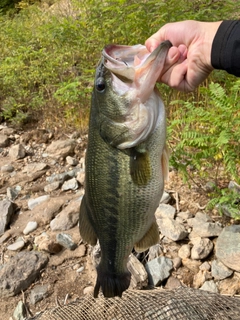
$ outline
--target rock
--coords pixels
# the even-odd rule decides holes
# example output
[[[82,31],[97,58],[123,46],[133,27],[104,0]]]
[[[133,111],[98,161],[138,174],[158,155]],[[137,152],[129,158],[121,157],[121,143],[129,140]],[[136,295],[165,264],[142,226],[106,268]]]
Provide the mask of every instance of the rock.
[[[175,214],[176,210],[175,208],[170,205],[162,203],[161,205],[160,203],[155,213],[156,219],[163,218],[169,218],[174,219]]]
[[[200,265],[201,265],[201,262],[196,260],[186,259],[182,259],[182,262],[183,266],[187,267],[189,270],[195,274],[198,273]]]
[[[11,232],[9,230],[5,232],[0,238],[0,244],[1,244],[8,240],[11,236]]]
[[[194,225],[198,225],[202,223],[209,222],[211,222],[211,217],[206,214],[201,212],[197,212],[195,215],[195,217],[193,218],[188,219],[187,222],[189,226],[194,227]]]
[[[59,159],[60,157],[64,158],[67,156],[72,154],[76,145],[76,141],[72,139],[67,139],[69,140],[60,140],[54,141],[47,147],[46,152],[48,155],[48,156]]]
[[[12,146],[9,151],[9,155],[12,160],[16,160],[24,158],[26,154],[26,151],[22,144],[19,144]]]
[[[22,301],[19,301],[17,306],[15,310],[14,309],[13,318],[15,320],[25,320],[27,316],[27,312],[24,304]]]
[[[23,172],[27,173],[28,175],[31,174],[41,171],[46,170],[48,167],[49,166],[45,163],[38,162],[35,162],[31,163],[24,167],[22,171]]]
[[[217,187],[215,182],[213,181],[209,181],[209,183],[208,181],[204,187],[205,191],[209,193],[214,191],[214,189],[215,191]]]
[[[76,178],[78,182],[82,185],[84,185],[85,181],[85,173],[82,169],[82,171],[80,171],[77,173],[77,177]]]
[[[217,210],[221,213],[219,214],[224,214],[224,215],[234,219],[239,220],[240,218],[240,210],[231,206],[232,205],[224,204],[217,204],[216,206]]]
[[[171,259],[164,257],[159,257],[157,258],[152,260],[146,263],[145,267],[148,274],[149,284],[152,285],[156,286],[160,284],[161,284],[162,281],[166,279],[170,276],[170,272],[173,268],[173,264],[171,260]]]
[[[47,252],[51,254],[56,254],[60,252],[63,248],[61,244],[57,243],[55,239],[54,239],[44,232],[39,236],[35,237],[34,242],[38,247],[38,250],[41,251]]]
[[[230,181],[228,187],[230,190],[233,190],[239,193],[240,193],[240,185],[239,185],[234,181]]]
[[[62,264],[64,261],[68,261],[69,260],[83,257],[86,253],[86,249],[85,245],[80,245],[74,250],[63,250],[60,255],[52,255],[50,258],[49,265],[50,267],[54,266],[58,266]]]
[[[173,264],[173,268],[176,270],[177,269],[181,266],[182,262],[182,259],[180,257],[176,257],[172,259]]]
[[[59,189],[61,184],[60,181],[56,181],[54,182],[53,182],[49,184],[44,187],[44,191],[47,193],[49,193],[55,190]]]
[[[83,289],[83,293],[84,295],[87,294],[93,294],[94,288],[93,286],[88,286]]]
[[[148,257],[148,261],[150,261],[160,256],[160,254],[161,256],[163,252],[160,244],[155,244],[157,245],[152,246],[149,248]]]
[[[48,296],[48,285],[37,285],[31,290],[30,295],[30,302],[33,306],[34,305],[38,302],[42,300]]]
[[[13,214],[14,214],[16,206],[10,201],[8,200],[2,200],[4,201],[0,201],[0,235],[2,235],[4,233],[8,226],[11,220]]]
[[[239,246],[240,240],[240,225],[233,225],[225,227],[219,236],[216,242],[216,257],[226,266],[236,271],[240,272],[240,244]]]
[[[234,274],[234,276],[230,278],[225,279],[220,281],[219,282],[218,288],[220,293],[223,294],[234,296],[233,295],[239,294],[240,290],[240,281],[239,277]]]
[[[162,203],[166,204],[170,201],[171,197],[172,196],[168,195],[170,194],[164,191],[162,197],[160,201],[160,203]]]
[[[210,266],[209,262],[206,261],[200,265],[199,269],[203,271],[210,271],[211,269],[211,264]]]
[[[8,187],[7,190],[7,197],[10,201],[14,201],[18,196],[19,192],[21,191],[21,187],[19,186],[14,187],[16,188],[12,188]]]
[[[72,237],[68,234],[62,233],[60,233],[56,235],[56,240],[59,244],[68,249],[72,250],[76,249],[77,245],[77,244],[73,242]]]
[[[61,189],[64,191],[70,190],[74,190],[78,189],[78,183],[76,178],[75,177],[71,179],[64,182]]]
[[[53,174],[49,177],[46,178],[46,181],[50,183],[57,181],[60,181],[58,182],[62,183],[67,180],[71,178],[76,177],[78,173],[79,172],[83,169],[77,167],[69,171],[58,174]]]
[[[229,277],[233,274],[233,270],[232,270],[225,266],[222,262],[217,260],[213,260],[212,263],[212,269],[211,273],[215,280],[221,280]]]
[[[1,167],[1,172],[4,173],[10,173],[14,171],[14,167],[10,164],[7,164]]]
[[[76,166],[79,162],[77,159],[70,156],[68,156],[66,157],[66,161],[69,165],[73,166]]]
[[[198,260],[204,259],[205,258],[212,252],[213,248],[213,243],[207,238],[203,238],[197,237],[199,238],[192,239],[193,246],[191,250],[191,259]]]
[[[222,227],[216,223],[198,221],[198,223],[195,223],[193,227],[193,233],[198,236],[203,238],[214,237],[219,236],[222,230]]]
[[[210,272],[204,270],[200,270],[197,274],[194,275],[193,280],[193,287],[198,289],[198,288],[202,287],[206,280],[208,280],[212,278],[211,274],[210,273]]]
[[[193,217],[192,213],[188,211],[184,212],[181,211],[177,213],[177,217],[181,218],[183,221],[187,221],[187,220],[192,218]]]
[[[23,231],[23,234],[26,235],[37,229],[38,225],[36,221],[29,221],[27,225]]]
[[[209,291],[209,292],[218,293],[218,289],[214,281],[212,280],[208,280],[210,281],[206,281],[200,288],[200,290]]]
[[[187,237],[188,233],[185,229],[183,225],[180,224],[174,220],[169,218],[161,218],[156,220],[159,227],[160,233],[172,240],[175,241],[181,240]]]
[[[131,279],[130,288],[135,289],[142,289],[142,288],[147,286],[148,282],[148,275],[142,263],[132,254],[131,253],[128,259],[127,266],[127,267],[131,274]]]
[[[23,239],[21,238],[18,239],[12,244],[7,247],[8,250],[12,251],[16,251],[20,250],[24,247],[25,243]]]
[[[182,245],[178,252],[178,256],[183,259],[188,258],[190,257],[191,253],[191,247],[187,244],[183,245]]]
[[[42,203],[38,205],[32,209],[32,214],[40,226],[43,225],[49,224],[51,220],[58,214],[65,202],[64,198],[54,197],[56,198],[50,198],[45,202]]]
[[[84,271],[84,266],[79,267],[76,271],[78,273],[80,273]]]
[[[29,199],[28,204],[28,208],[31,210],[36,206],[48,200],[51,197],[48,195],[45,195],[41,196],[37,198],[33,199]]]
[[[9,144],[9,139],[7,135],[0,133],[0,147],[3,148],[8,146]]]
[[[71,201],[69,205],[62,210],[50,223],[50,227],[52,231],[63,231],[68,230],[73,227],[78,223],[79,217],[79,210],[81,201],[79,200],[77,201]]]
[[[41,270],[47,265],[48,261],[48,257],[44,254],[38,252],[28,251],[24,251],[19,253],[18,253],[12,258],[11,258],[9,262],[3,265],[3,267],[0,271],[0,297],[10,297],[15,295],[28,288],[35,280],[39,275]]]
[[[173,290],[181,286],[181,281],[180,283],[179,279],[175,278],[174,276],[170,276],[167,280],[166,284],[164,288],[169,290]]]

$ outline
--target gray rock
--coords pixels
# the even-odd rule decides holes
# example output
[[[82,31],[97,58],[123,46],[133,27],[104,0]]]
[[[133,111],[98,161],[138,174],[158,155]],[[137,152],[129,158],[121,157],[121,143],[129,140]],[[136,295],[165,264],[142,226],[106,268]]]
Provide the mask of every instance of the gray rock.
[[[199,269],[203,271],[210,271],[211,269],[211,264],[210,266],[209,262],[206,261],[204,262],[200,265]]]
[[[195,217],[193,218],[188,219],[187,222],[189,226],[194,227],[196,225],[198,226],[199,224],[208,222],[212,222],[211,217],[206,214],[201,212],[197,212],[195,215]]]
[[[11,220],[13,214],[14,214],[16,206],[10,201],[8,200],[2,200],[4,201],[0,201],[0,235],[2,235],[5,231],[7,227]]]
[[[7,136],[4,134],[0,133],[0,147],[3,148],[8,146],[9,144],[9,140],[8,136]]]
[[[208,181],[204,187],[205,191],[208,192],[213,192],[216,188],[217,187],[215,182],[213,181],[209,181],[209,183]]]
[[[14,168],[11,164],[7,164],[1,167],[1,172],[6,173],[10,173],[14,171]]]
[[[50,183],[54,182],[55,181],[60,181],[58,182],[62,183],[67,180],[71,178],[76,177],[78,173],[79,172],[83,169],[77,167],[72,170],[58,174],[54,174],[49,177],[46,178],[46,181]]]
[[[214,281],[212,280],[208,280],[210,281],[206,281],[200,288],[200,290],[209,291],[209,292],[218,293],[218,289]]]
[[[79,201],[73,201],[66,207],[51,221],[50,226],[51,230],[54,231],[63,231],[68,230],[73,227],[78,223],[79,215],[79,209],[81,201],[82,200],[77,200]]]
[[[23,239],[22,238],[18,238],[15,242],[8,246],[7,247],[8,250],[12,251],[16,251],[20,250],[24,247],[25,243]]]
[[[155,213],[155,215],[157,219],[160,218],[165,218],[163,217],[174,219],[175,214],[176,210],[175,208],[170,205],[162,203],[161,205],[160,203]]]
[[[226,266],[236,271],[240,272],[240,225],[233,225],[225,227],[219,236],[216,242],[216,257]]]
[[[173,268],[173,264],[171,260],[171,259],[164,257],[159,257],[157,258],[152,260],[146,263],[145,267],[148,274],[149,284],[152,285],[156,286],[160,284],[161,284],[162,281],[166,279],[170,276],[170,272]]]
[[[68,234],[62,233],[60,233],[56,235],[56,240],[59,244],[68,249],[72,250],[76,249],[77,245],[77,244],[73,242],[72,237]]]
[[[51,197],[48,195],[45,195],[41,196],[37,198],[33,199],[29,199],[28,204],[28,208],[31,210],[38,205],[48,200]]]
[[[168,195],[170,194],[164,191],[162,197],[160,201],[160,203],[162,203],[166,204],[170,201],[171,197],[172,196]]]
[[[240,185],[239,185],[234,181],[230,181],[228,187],[229,189],[234,190],[239,193],[240,193]]]
[[[15,310],[14,309],[13,318],[15,320],[25,320],[27,316],[27,312],[24,304],[22,301],[19,301],[17,306]]]
[[[181,218],[183,221],[187,221],[187,220],[192,218],[193,216],[191,212],[187,211],[183,212],[181,211],[177,213],[177,217]]]
[[[213,260],[212,263],[212,268],[211,273],[215,280],[221,280],[229,277],[233,274],[233,270],[232,270],[225,266],[222,262],[217,260]]]
[[[48,296],[48,285],[37,285],[31,290],[30,295],[30,302],[33,306],[34,305],[38,302],[42,300]]]
[[[75,177],[71,179],[64,182],[64,184],[63,184],[61,189],[64,191],[71,190],[77,190],[78,188],[78,183],[76,178]]]
[[[36,221],[29,221],[27,225],[23,231],[23,234],[26,235],[37,229],[38,225]]]
[[[68,156],[66,157],[66,161],[69,165],[73,166],[76,166],[79,162],[77,159],[70,156]]]
[[[170,276],[167,280],[166,284],[164,288],[169,290],[173,290],[176,289],[181,286],[181,284],[180,280],[179,280],[173,276]]]
[[[7,190],[7,198],[12,201],[13,201],[18,197],[19,191],[17,188],[12,188],[8,187]]]
[[[182,245],[178,252],[178,256],[183,259],[188,258],[190,257],[191,253],[191,247],[187,244],[183,245]]]
[[[204,238],[210,237],[214,237],[219,236],[222,230],[222,228],[219,224],[210,222],[203,222],[199,221],[196,223],[194,223],[193,228],[193,233],[198,236]]]
[[[172,219],[168,218],[161,218],[156,220],[159,227],[160,233],[172,240],[175,241],[181,240],[187,237],[188,233],[185,229],[183,225],[180,224],[176,221]]]
[[[148,261],[150,261],[160,256],[160,254],[161,256],[163,252],[160,244],[155,244],[157,245],[152,246],[149,248],[148,257]]]
[[[204,259],[212,252],[213,248],[213,243],[207,238],[203,238],[197,237],[199,238],[192,239],[193,246],[191,252],[191,259],[198,260]]]
[[[3,267],[0,271],[0,297],[10,297],[15,295],[28,288],[35,280],[39,275],[41,270],[47,265],[48,261],[48,257],[44,254],[39,252],[27,251],[22,251],[24,252],[17,253],[8,263],[3,265]]]
[[[182,262],[182,259],[180,257],[176,257],[172,259],[173,264],[173,268],[176,270],[177,269],[181,266]]]
[[[60,181],[55,181],[49,184],[44,187],[44,191],[47,193],[49,193],[60,188],[61,185]]]
[[[26,154],[26,151],[23,145],[22,144],[18,144],[13,146],[12,146],[9,151],[9,155],[12,160],[16,160],[24,158]]]
[[[76,141],[72,139],[67,139],[69,140],[60,140],[54,141],[47,147],[46,152],[48,155],[49,156],[55,158],[64,158],[69,155],[73,154],[75,146],[76,146]]]

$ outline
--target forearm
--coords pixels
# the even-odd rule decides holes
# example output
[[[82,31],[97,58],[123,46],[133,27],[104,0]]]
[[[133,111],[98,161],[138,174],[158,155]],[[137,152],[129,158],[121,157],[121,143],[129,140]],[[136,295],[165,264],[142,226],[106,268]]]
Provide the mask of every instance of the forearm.
[[[214,68],[224,70],[231,74],[236,76],[240,76],[240,21],[233,21],[229,20],[227,21],[223,21],[218,30],[216,34],[212,45],[211,58],[211,63]]]

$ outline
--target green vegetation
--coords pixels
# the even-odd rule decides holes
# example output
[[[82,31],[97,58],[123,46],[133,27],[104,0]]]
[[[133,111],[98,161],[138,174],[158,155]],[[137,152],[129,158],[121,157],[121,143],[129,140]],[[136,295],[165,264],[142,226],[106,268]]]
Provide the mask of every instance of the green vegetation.
[[[2,0],[0,6],[0,117],[16,125],[23,125],[28,121],[40,121],[46,127],[56,126],[75,127],[85,132],[87,128],[90,98],[95,69],[103,47],[108,43],[130,44],[144,43],[149,36],[167,22],[188,19],[207,21],[233,18],[239,10],[238,1],[182,0],[152,0],[140,2],[136,0],[97,1],[93,0],[14,0]],[[210,178],[216,181],[225,175],[239,181],[239,162],[240,156],[239,143],[240,129],[239,80],[223,72],[216,71],[211,75],[210,84],[206,81],[196,92],[189,94],[179,93],[161,85],[160,91],[168,108],[169,118],[169,141],[172,151],[171,165],[183,172],[184,176],[200,184]]]

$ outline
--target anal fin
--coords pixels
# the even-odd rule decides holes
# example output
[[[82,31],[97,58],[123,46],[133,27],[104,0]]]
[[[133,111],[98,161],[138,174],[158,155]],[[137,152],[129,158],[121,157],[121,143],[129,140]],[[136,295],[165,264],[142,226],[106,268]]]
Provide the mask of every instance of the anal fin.
[[[95,232],[89,220],[88,216],[88,212],[86,201],[86,196],[84,195],[82,200],[81,202],[79,218],[79,226],[80,234],[83,240],[92,245],[96,245],[97,241],[97,237]]]
[[[154,221],[149,229],[140,241],[139,241],[135,244],[134,248],[137,252],[141,252],[145,251],[150,247],[158,243],[159,239],[159,229],[155,219]]]

